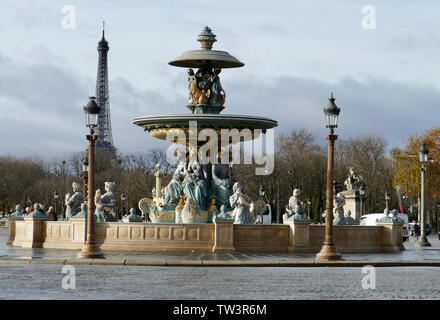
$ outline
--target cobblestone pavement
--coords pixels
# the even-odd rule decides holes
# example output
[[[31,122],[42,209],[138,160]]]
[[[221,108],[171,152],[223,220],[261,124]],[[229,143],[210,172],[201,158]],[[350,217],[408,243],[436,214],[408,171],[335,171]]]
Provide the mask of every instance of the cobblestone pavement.
[[[62,280],[67,275],[62,273],[63,264],[3,264],[0,268],[0,299],[174,299],[178,300],[213,299],[237,300],[242,299],[372,299],[440,299],[440,267],[376,267],[376,289],[363,289],[362,281],[367,274],[362,273],[362,267],[309,267],[180,267],[81,265],[69,266],[74,268],[76,277],[74,290],[62,289]],[[235,253],[231,254],[195,253],[168,254],[158,253],[147,254],[143,253],[106,252],[107,259],[141,259],[216,260],[255,260],[314,259],[314,254],[262,253]],[[440,243],[436,237],[430,236],[429,240],[432,244],[432,248],[414,249],[415,239],[405,243],[406,251],[394,253],[366,254],[344,254],[345,260],[440,260]],[[75,258],[78,250],[26,249],[5,246],[9,229],[0,229],[0,258]]]
[[[362,268],[308,268],[264,267],[256,268],[230,267],[226,268],[216,267],[207,268],[189,267],[141,267],[119,266],[74,266],[76,278],[74,290],[62,289],[62,280],[67,274],[62,274],[62,265],[2,265],[0,280],[0,299],[173,299],[224,299],[228,300],[247,299],[358,299],[440,299],[440,269],[429,267],[408,267],[376,268],[376,289],[362,289],[362,279],[368,274],[362,273]]]

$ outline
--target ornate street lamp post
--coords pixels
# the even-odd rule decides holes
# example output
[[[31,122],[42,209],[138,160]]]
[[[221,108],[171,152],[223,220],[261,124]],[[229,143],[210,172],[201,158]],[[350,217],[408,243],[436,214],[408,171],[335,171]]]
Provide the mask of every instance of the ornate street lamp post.
[[[82,176],[84,180],[83,185],[83,189],[84,201],[87,201],[88,197],[87,193],[88,175],[88,168],[89,170],[88,164],[88,160],[85,156],[82,162]],[[84,244],[86,243],[87,237],[87,218],[88,214],[86,214],[86,218],[84,222]]]
[[[59,214],[57,210],[57,205],[59,197],[59,194],[56,190],[53,195],[54,198],[55,210],[56,215],[59,216]]]
[[[85,201],[87,201],[87,193],[88,175],[88,169],[89,169],[88,165],[88,161],[87,157],[85,157],[82,162],[82,175],[84,180],[83,187],[83,193]]]
[[[390,193],[387,191],[385,194],[385,198],[386,208],[388,212],[389,210],[389,205],[390,197]]]
[[[62,189],[63,195],[66,195],[67,191],[66,184],[66,162],[64,159],[62,162],[62,168],[61,172],[62,172],[63,183],[63,187]],[[62,216],[63,220],[66,218],[65,213],[65,203],[66,202],[62,201]]]
[[[419,151],[419,160],[421,163],[421,197],[420,206],[421,218],[420,225],[421,235],[416,245],[418,247],[430,247],[431,245],[428,240],[426,236],[425,229],[425,177],[426,167],[425,165],[428,160],[428,154],[429,152],[424,143],[423,143]]]
[[[261,185],[259,191],[259,195],[261,200],[264,200],[265,193],[265,189],[263,185]],[[263,217],[261,212],[259,215],[259,217],[260,223],[263,224]]]
[[[311,217],[311,205],[312,203],[310,198],[307,198],[307,210],[308,218],[312,220],[313,217]]]
[[[78,255],[78,258],[105,258],[97,247],[95,241],[94,218],[95,205],[93,200],[93,194],[95,191],[95,143],[98,137],[98,136],[94,134],[94,128],[96,128],[98,124],[98,117],[100,109],[95,100],[95,97],[90,97],[90,100],[84,108],[86,119],[86,125],[90,130],[90,134],[86,136],[89,142],[88,153],[88,165],[89,163],[88,171],[88,195],[87,199],[88,203],[87,208],[87,230],[86,241],[81,251]]]
[[[340,112],[340,108],[338,108],[334,102],[335,100],[332,93],[329,99],[329,104],[323,109],[326,117],[327,123],[326,127],[330,129],[330,134],[326,135],[326,138],[328,142],[328,152],[327,175],[326,207],[325,228],[325,237],[321,251],[316,255],[316,259],[321,260],[341,260],[341,255],[336,252],[336,248],[333,239],[333,188],[332,184],[334,180],[334,143],[338,136],[334,134],[334,129],[337,128],[338,118]]]
[[[360,214],[359,218],[363,216],[363,209],[364,211],[363,205],[365,194],[365,186],[362,184],[359,189],[360,201]]]
[[[120,196],[122,204],[122,209],[121,220],[123,216],[124,216],[125,210],[125,201],[126,199],[125,194],[121,193],[121,196]]]

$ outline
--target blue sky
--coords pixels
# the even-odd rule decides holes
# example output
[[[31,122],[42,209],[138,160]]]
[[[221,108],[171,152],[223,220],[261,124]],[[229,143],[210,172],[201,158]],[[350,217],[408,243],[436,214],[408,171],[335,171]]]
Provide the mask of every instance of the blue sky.
[[[106,37],[110,43],[109,62],[111,110],[114,142],[122,152],[145,152],[151,147],[164,145],[144,133],[142,129],[131,124],[132,119],[141,115],[186,112],[186,73],[184,69],[168,66],[168,62],[184,51],[198,48],[197,36],[205,25],[210,26],[218,39],[213,48],[227,51],[245,63],[245,67],[221,72],[222,84],[227,94],[225,113],[261,115],[278,120],[277,134],[296,128],[309,128],[319,141],[325,133],[323,109],[332,90],[335,95],[337,105],[342,108],[338,132],[342,138],[357,137],[368,134],[376,134],[384,137],[391,147],[398,145],[411,134],[439,125],[440,87],[439,65],[440,37],[439,4],[435,1],[214,1],[18,1],[0,0],[0,136],[0,153],[47,158],[64,157],[71,153],[85,148],[85,132],[82,106],[95,91],[97,60],[96,47],[101,35],[102,21],[106,20]],[[364,30],[361,25],[361,8],[370,4],[376,8],[376,29]],[[76,28],[66,30],[61,26],[64,5],[73,5],[76,12]]]

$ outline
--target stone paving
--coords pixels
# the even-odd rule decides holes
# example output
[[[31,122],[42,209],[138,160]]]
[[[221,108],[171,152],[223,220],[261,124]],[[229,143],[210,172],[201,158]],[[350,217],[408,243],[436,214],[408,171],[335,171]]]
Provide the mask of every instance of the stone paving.
[[[362,282],[366,274],[362,272],[362,266],[354,267],[326,267],[316,266],[312,268],[302,267],[246,267],[236,266],[222,267],[216,266],[200,268],[183,266],[175,267],[112,265],[81,265],[67,266],[61,263],[51,264],[37,264],[48,258],[75,258],[78,252],[73,250],[33,249],[25,249],[5,246],[9,230],[0,228],[0,260],[11,262],[1,265],[0,288],[0,299],[174,299],[178,300],[217,299],[233,300],[242,299],[276,300],[283,299],[378,299],[382,300],[397,299],[440,299],[440,267],[375,267],[375,289],[363,289]],[[236,262],[264,260],[271,261],[295,260],[302,261],[314,259],[314,254],[301,255],[285,253],[237,253],[229,254],[197,253],[165,254],[158,253],[148,254],[138,254],[119,252],[106,252],[107,262],[113,259],[154,260],[159,261],[165,259],[186,262],[201,260],[214,262],[231,261]],[[405,243],[406,251],[384,254],[344,254],[344,260],[363,260],[367,263],[377,260],[440,261],[440,242],[433,235],[429,239],[433,246],[422,250],[414,248],[415,239]],[[67,274],[62,272],[62,268],[75,268],[75,290],[61,288],[63,279]],[[24,262],[19,264],[13,261]]]
[[[195,300],[200,299],[250,300],[257,299],[266,300],[277,299],[378,299],[382,300],[399,299],[440,299],[440,268],[419,267],[376,268],[376,289],[366,289],[362,288],[362,279],[367,275],[362,272],[362,268],[310,268],[262,267],[258,268],[240,267],[223,268],[219,267],[204,268],[190,267],[140,267],[118,266],[75,266],[75,289],[62,289],[62,281],[64,276],[61,265],[3,265],[1,269],[0,286],[0,299],[155,299]]]

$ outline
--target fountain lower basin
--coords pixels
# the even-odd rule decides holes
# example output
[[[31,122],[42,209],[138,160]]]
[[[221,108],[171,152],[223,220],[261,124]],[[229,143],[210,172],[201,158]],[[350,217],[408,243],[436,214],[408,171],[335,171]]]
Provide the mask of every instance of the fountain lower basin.
[[[278,122],[269,118],[245,115],[221,114],[174,114],[170,115],[151,115],[135,118],[132,123],[139,126],[150,133],[150,135],[158,139],[167,140],[167,136],[179,135],[183,130],[187,138],[191,122],[196,122],[197,130],[197,134],[204,129],[215,129],[220,137],[222,129],[230,130],[235,129],[239,130],[250,129],[252,136],[244,141],[258,138],[260,133],[265,133],[267,129],[271,129],[277,126]]]

